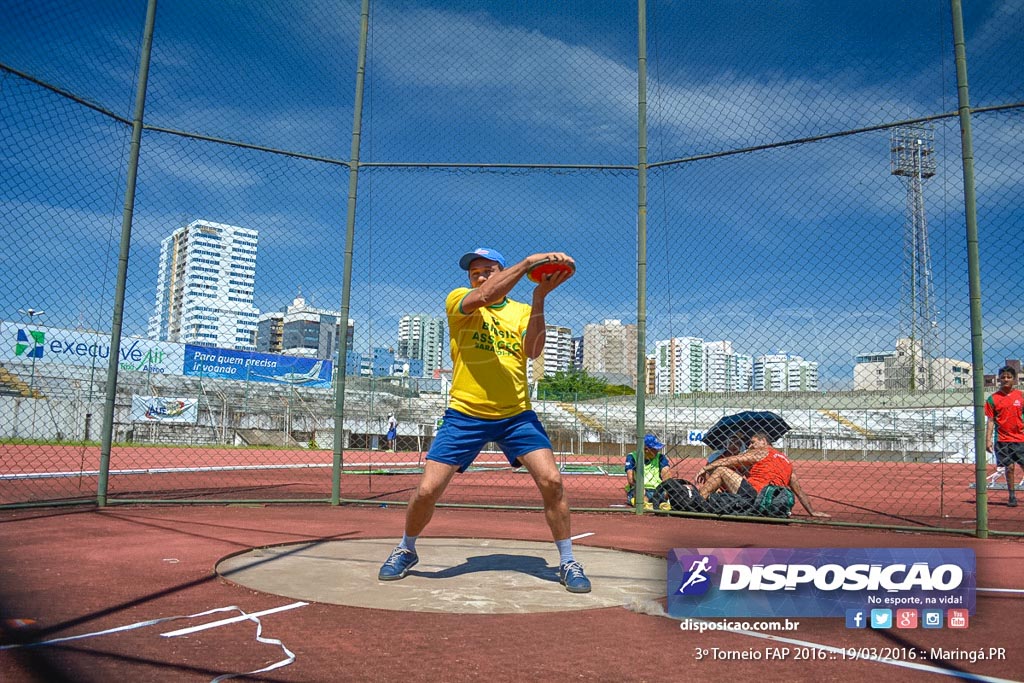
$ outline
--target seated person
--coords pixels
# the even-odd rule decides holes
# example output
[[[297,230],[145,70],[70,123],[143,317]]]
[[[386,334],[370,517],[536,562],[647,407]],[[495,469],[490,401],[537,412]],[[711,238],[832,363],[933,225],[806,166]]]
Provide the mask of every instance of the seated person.
[[[764,487],[770,485],[782,486],[791,489],[797,499],[811,516],[827,518],[828,514],[814,511],[794,473],[792,464],[785,454],[773,448],[767,435],[761,431],[751,436],[748,450],[740,454],[719,458],[701,468],[696,479],[700,494],[706,499],[721,487],[731,493],[747,496],[753,502]],[[739,475],[733,468],[738,466],[750,466],[749,475],[745,478]]]
[[[746,438],[742,432],[734,432],[730,436],[725,448],[714,451],[709,455],[706,462],[710,464],[719,458],[737,455],[743,452],[746,448]],[[731,467],[741,476],[746,477],[749,473],[749,467],[742,465],[738,465]]]
[[[646,500],[644,506],[649,509],[653,508],[654,498],[654,491],[664,480],[669,478],[669,462],[667,458],[661,451],[665,446],[652,434],[646,434],[644,441],[644,460],[643,483]],[[631,505],[635,504],[634,495],[635,486],[636,451],[627,454],[625,461],[625,470],[627,478],[627,502]]]

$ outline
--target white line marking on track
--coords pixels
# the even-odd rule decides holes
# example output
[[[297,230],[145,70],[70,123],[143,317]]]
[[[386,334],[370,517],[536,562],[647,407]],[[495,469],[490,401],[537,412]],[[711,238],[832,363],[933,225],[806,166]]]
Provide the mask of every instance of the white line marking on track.
[[[997,592],[1001,593],[1024,594],[1024,589],[1014,589],[992,588],[987,588],[977,587],[975,591]]]
[[[262,637],[262,623],[258,617],[310,604],[305,602],[297,602],[291,604],[250,614],[236,606],[221,607],[186,616],[173,616],[138,622],[101,631],[31,643],[19,643],[0,646],[0,651],[11,649],[43,646],[115,633],[149,626],[173,620],[198,618],[221,612],[232,611],[242,612],[241,616],[207,624],[192,628],[169,632],[161,635],[169,637],[193,632],[243,620],[253,621],[257,625],[256,636],[257,642],[280,647],[286,658],[260,669],[242,673],[227,673],[212,679],[211,683],[215,683],[237,677],[258,674],[274,670],[293,663],[296,657],[280,640]]]
[[[269,609],[251,614],[245,614],[222,620],[205,624],[181,629],[160,634],[163,637],[176,637],[212,628],[248,620],[252,620],[259,617],[308,605],[310,603],[304,602],[296,602],[291,604]]]
[[[333,463],[287,463],[283,464],[165,467],[119,469],[109,470],[110,476],[222,472],[264,470],[312,469],[331,468]],[[8,473],[0,475],[0,481],[34,479],[91,477],[99,476],[99,470],[81,470],[73,471]],[[415,461],[395,461],[393,462],[354,462],[346,464],[343,470],[391,467],[411,469],[422,467],[422,463]],[[498,466],[504,468],[508,467],[508,461],[475,461],[474,466]],[[570,463],[574,465],[594,465],[589,461]]]
[[[573,541],[590,536],[595,535],[596,532],[586,532],[581,534],[580,534],[570,537],[570,540],[574,540]]]
[[[27,643],[20,643],[0,646],[0,650],[43,646],[76,640],[100,636],[145,627],[172,620],[186,618],[196,618],[220,612],[235,610],[242,611],[238,607],[230,606],[210,610],[192,615],[167,617],[138,622],[101,631],[64,637],[43,641]]]

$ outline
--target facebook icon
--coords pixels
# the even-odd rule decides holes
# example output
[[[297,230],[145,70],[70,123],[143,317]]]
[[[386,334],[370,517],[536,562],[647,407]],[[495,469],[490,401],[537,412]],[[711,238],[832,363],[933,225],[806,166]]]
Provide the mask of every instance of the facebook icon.
[[[849,628],[861,629],[866,628],[867,622],[865,610],[861,609],[846,609],[846,627]]]

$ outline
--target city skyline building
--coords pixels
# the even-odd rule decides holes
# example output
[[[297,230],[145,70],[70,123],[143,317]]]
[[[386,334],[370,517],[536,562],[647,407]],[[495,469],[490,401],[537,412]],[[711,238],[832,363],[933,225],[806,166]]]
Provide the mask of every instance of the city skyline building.
[[[914,391],[924,389],[920,382],[921,378],[928,377],[930,389],[972,388],[973,384],[973,366],[970,362],[948,358],[927,359],[922,350],[920,341],[907,338],[899,338],[893,351],[877,351],[855,355],[853,391],[909,390]]]
[[[670,395],[705,391],[716,392],[729,392],[750,391],[752,383],[753,361],[752,356],[736,353],[732,341],[708,341],[695,337],[675,337],[655,342],[653,358],[653,381],[654,393]]]
[[[572,371],[582,371],[583,367],[583,358],[584,340],[582,334],[581,336],[572,337],[571,364]]]
[[[931,360],[932,374],[932,389],[938,390],[968,388],[973,387],[973,365],[968,362],[955,359],[939,357]]]
[[[397,351],[396,356],[403,359],[422,361],[414,366],[421,368],[417,376],[433,376],[435,370],[441,369],[443,365],[445,338],[445,319],[421,313],[410,315],[405,315],[399,320],[398,329]]]
[[[545,342],[542,354],[530,362],[530,367],[532,379],[539,379],[543,377],[553,376],[559,372],[570,372],[573,368],[573,340],[571,328],[548,324],[546,327]]]
[[[694,337],[674,337],[670,339],[655,341],[655,393],[673,395],[681,393],[690,393],[704,390],[704,340]]]
[[[757,391],[785,392],[806,391],[818,391],[818,363],[806,360],[799,356],[793,356],[784,353],[759,355],[753,360],[753,367],[752,390]]]
[[[896,351],[876,351],[859,354],[855,357],[853,391],[880,391],[886,389],[886,367],[896,355]]]
[[[622,379],[627,380],[629,386],[635,389],[637,385],[637,329],[635,324],[622,325],[621,320],[606,319],[601,324],[585,324],[583,338],[583,370],[592,375],[608,379],[616,384]]]
[[[149,320],[147,334],[150,339],[250,351],[255,351],[259,310],[253,303],[259,235],[257,230],[199,219],[179,228],[161,242],[154,310]]]
[[[752,356],[736,353],[731,341],[704,342],[704,362],[706,382],[704,390],[712,392],[735,392],[748,391],[752,388],[753,360]]]
[[[346,355],[345,373],[350,376],[373,377],[425,377],[422,360],[418,359],[409,359],[396,356],[395,349],[388,347],[376,346],[367,354],[352,351],[348,351]]]
[[[326,359],[333,359],[337,357],[341,331],[340,322],[340,312],[315,307],[304,298],[300,289],[292,303],[281,310],[268,312],[261,315],[257,325],[257,351]],[[352,347],[354,336],[354,321],[349,318],[346,332],[348,348]]]

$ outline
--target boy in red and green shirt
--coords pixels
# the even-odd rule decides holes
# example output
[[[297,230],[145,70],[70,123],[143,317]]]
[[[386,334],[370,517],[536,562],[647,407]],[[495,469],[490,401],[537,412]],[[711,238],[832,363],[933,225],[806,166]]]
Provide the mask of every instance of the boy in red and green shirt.
[[[997,377],[1000,388],[987,399],[985,405],[985,412],[987,420],[986,439],[986,450],[995,454],[997,466],[1004,468],[1009,493],[1007,507],[1017,507],[1015,486],[1014,463],[1020,464],[1024,470],[1024,393],[1015,388],[1017,383],[1017,371],[1008,365],[999,370]]]

